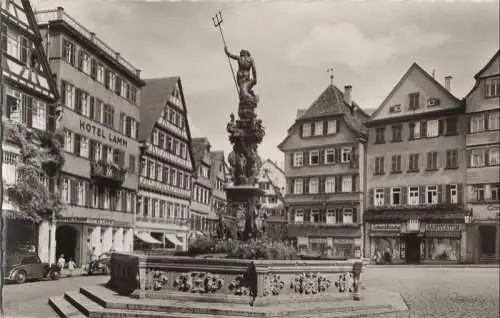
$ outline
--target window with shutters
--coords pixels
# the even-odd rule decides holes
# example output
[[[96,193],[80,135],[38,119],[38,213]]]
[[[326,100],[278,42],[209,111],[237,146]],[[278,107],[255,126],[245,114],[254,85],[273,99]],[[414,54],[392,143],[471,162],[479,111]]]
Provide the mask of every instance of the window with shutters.
[[[485,185],[483,184],[480,184],[476,185],[472,185],[471,194],[471,201],[484,201],[485,197]]]
[[[375,131],[375,144],[381,144],[385,143],[385,127],[377,127]]]
[[[47,113],[46,112],[46,104],[38,100],[34,99],[33,98],[32,107],[32,127],[43,131],[46,130]]]
[[[418,205],[419,203],[419,190],[418,186],[412,186],[408,188],[408,204],[411,205]]]
[[[342,176],[342,192],[352,192],[352,176]]]
[[[75,58],[76,48],[74,44],[69,41],[65,39],[63,40],[63,44],[64,60],[68,63],[74,65],[75,63]]]
[[[486,85],[485,92],[485,97],[488,98],[496,97],[500,96],[500,78],[496,77],[494,78],[487,78],[485,81],[485,87]]]
[[[128,99],[130,94],[129,92],[131,91],[129,89],[130,85],[124,80],[122,80],[121,85],[121,97]]]
[[[426,189],[426,201],[424,201],[428,204],[437,204],[438,202],[437,186],[427,186]]]
[[[351,161],[352,148],[347,147],[343,147],[341,151],[341,159],[342,163],[347,163]]]
[[[64,140],[64,150],[68,152],[72,153],[74,149],[74,133],[68,130],[65,131]]]
[[[300,209],[296,209],[298,210],[295,210],[295,222],[298,223],[303,223],[304,221],[304,210]]]
[[[94,208],[98,208],[99,206],[99,188],[95,185],[94,184],[91,188],[91,207]]]
[[[333,149],[326,149],[324,155],[324,162],[325,164],[329,164],[334,163],[335,159],[335,149],[331,148]]]
[[[319,122],[315,122],[314,134],[315,136],[319,136],[323,135],[323,129],[324,122],[322,121],[317,121]]]
[[[329,224],[335,224],[336,222],[336,210],[332,208],[328,208],[326,212],[326,223]]]
[[[159,131],[157,129],[153,129],[152,137],[152,141],[153,145],[158,146],[159,144]]]
[[[335,120],[328,120],[327,123],[327,134],[335,134],[337,131],[337,121]]]
[[[418,172],[419,170],[419,154],[410,154],[409,157],[409,172]]]
[[[293,155],[293,166],[295,167],[299,167],[303,166],[304,162],[303,161],[303,152],[295,152]],[[167,139],[169,138],[168,136]]]
[[[294,182],[294,194],[302,194],[303,192],[303,179],[295,179]]]
[[[343,211],[343,224],[352,224],[353,222],[353,209],[351,208],[344,208]]]
[[[85,182],[81,181],[80,180],[77,184],[77,194],[78,192],[77,204],[83,206],[86,204],[86,199],[87,195],[86,190],[86,186]]]
[[[380,175],[384,174],[384,157],[375,157],[375,168],[374,175]]]
[[[393,125],[392,128],[392,142],[398,142],[402,141],[402,125],[400,124],[398,125]]]
[[[117,77],[113,72],[109,71],[108,80],[108,89],[115,91],[116,87]]]
[[[311,135],[312,125],[309,123],[304,123],[302,126],[302,137],[310,137]]]
[[[104,104],[103,111],[103,124],[111,128],[113,128],[114,122],[114,110],[113,106],[106,104]]]
[[[100,63],[97,63],[96,68],[96,79],[99,83],[104,84],[105,84],[105,70],[104,66]]]
[[[335,177],[331,176],[325,178],[325,193],[334,193],[335,191]]]
[[[108,146],[104,146],[105,159],[107,162],[116,163],[114,153],[115,155],[115,153],[112,148]]]
[[[446,153],[446,169],[454,169],[458,168],[458,150],[454,149],[452,150],[447,150]]]
[[[22,96],[20,92],[11,88],[12,87],[6,86],[6,91],[7,113],[7,117],[13,121],[21,123]]]
[[[402,189],[399,187],[395,187],[391,188],[391,204],[394,205],[398,205],[402,204]]]
[[[429,120],[426,122],[427,128],[427,133],[426,137],[437,137],[439,134],[439,120]]]
[[[481,132],[485,130],[485,117],[483,113],[481,114],[477,114],[470,117],[470,132],[472,133]]]
[[[421,129],[420,122],[414,122],[409,124],[409,138],[410,140],[419,139],[420,137],[420,131]]]
[[[310,222],[313,223],[320,223],[320,211],[317,209],[312,209],[311,212],[311,217]]]
[[[7,34],[6,39],[7,37],[6,49],[5,47],[2,49],[6,50],[9,55],[16,58],[16,59],[20,60],[20,56],[21,36],[16,31],[9,27],[7,29]],[[3,33],[2,36],[4,36]]]
[[[374,205],[377,206],[384,206],[385,204],[384,189],[382,188],[378,188],[374,190]]]
[[[91,116],[93,120],[98,122],[102,122],[103,114],[103,103],[100,99],[94,98],[93,113],[93,115]]]
[[[90,75],[91,73],[91,61],[90,57],[86,52],[82,51],[80,51],[81,57],[81,70],[86,74]]]
[[[100,143],[96,141],[94,141],[94,160],[102,160],[103,158],[103,145]]]
[[[500,153],[500,148],[490,148],[489,151],[489,164],[490,166],[495,165],[499,165],[500,163],[500,157],[499,159]]]
[[[492,184],[490,187],[490,200],[495,201],[499,201],[500,199],[499,194],[500,196],[500,184]]]
[[[488,130],[496,130],[500,129],[500,112],[498,111],[493,111],[495,112],[490,112],[488,115]]]
[[[401,173],[401,155],[393,155],[391,158],[391,173]]]
[[[67,178],[63,178],[62,189],[62,198],[63,202],[69,204],[71,201],[71,180]]]
[[[434,152],[428,152],[427,155],[427,168],[426,170],[430,171],[437,170],[437,152],[433,151]]]
[[[309,161],[310,165],[318,165],[319,163],[319,152],[318,150],[314,150],[310,152],[310,159]]]
[[[80,96],[80,113],[84,116],[89,117],[90,115],[90,95],[87,93],[83,91],[81,91]]]
[[[309,193],[313,194],[317,194],[319,191],[319,178],[315,177],[316,178],[311,178],[309,182]]]
[[[415,110],[419,108],[420,108],[420,99],[419,101],[420,94],[417,92],[413,93],[410,93],[409,96],[409,109],[411,110]]]
[[[79,155],[84,158],[88,158],[89,156],[89,140],[87,137],[81,136],[80,137],[80,151]]]
[[[65,101],[64,99],[65,106],[71,109],[75,109],[75,100],[76,96],[75,91],[75,87],[72,85],[68,83],[64,82],[64,93]]]
[[[449,193],[450,203],[453,204],[458,204],[458,186],[455,184],[451,184],[453,185],[449,185]]]
[[[473,167],[483,167],[485,164],[485,149],[475,149],[471,151],[471,156],[470,160],[471,160],[470,166]]]

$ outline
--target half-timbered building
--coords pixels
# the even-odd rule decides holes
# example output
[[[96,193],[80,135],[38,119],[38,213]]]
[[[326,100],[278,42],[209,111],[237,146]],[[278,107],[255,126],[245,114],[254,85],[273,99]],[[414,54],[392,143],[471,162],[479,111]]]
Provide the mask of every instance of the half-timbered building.
[[[191,146],[191,139],[185,101],[180,78],[175,76],[170,78],[147,79],[142,92],[141,105],[141,123],[139,131],[139,136],[141,143],[141,153],[138,207],[136,219],[137,245],[156,245],[167,248],[187,250],[187,236],[190,228],[189,210],[191,199],[191,189],[194,164]]]
[[[42,42],[42,37],[30,4],[28,0],[6,0],[1,2],[0,16],[1,24],[1,72],[2,124],[18,125],[30,132],[53,132],[56,127],[56,103],[59,97],[55,81],[52,75]],[[7,254],[17,247],[18,243],[28,243],[32,245],[38,245],[38,253],[43,261],[55,261],[49,257],[54,254],[54,230],[51,221],[44,221],[39,224],[25,221],[22,215],[27,211],[20,211],[4,194],[2,209],[2,215],[7,217]],[[17,163],[20,159],[20,145],[9,138],[3,138],[2,145],[3,160],[2,169],[4,188],[17,182]],[[44,176],[46,185],[52,194],[57,190],[55,178]],[[30,233],[38,233],[38,237],[30,237]],[[52,254],[49,250],[52,245]]]

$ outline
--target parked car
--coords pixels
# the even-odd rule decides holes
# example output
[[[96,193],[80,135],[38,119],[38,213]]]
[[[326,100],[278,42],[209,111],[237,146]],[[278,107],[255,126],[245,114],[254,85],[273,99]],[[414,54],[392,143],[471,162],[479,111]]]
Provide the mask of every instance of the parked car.
[[[60,278],[60,273],[61,269],[55,264],[46,263],[41,261],[37,253],[29,252],[23,252],[7,256],[6,268],[5,273],[6,275],[5,280],[14,281],[20,285],[28,280],[35,279],[49,278],[53,280],[56,280]]]
[[[110,273],[110,263],[112,252],[108,252],[101,254],[95,262],[94,264],[90,263],[88,269],[88,273],[89,275],[96,274],[100,274],[109,275]]]

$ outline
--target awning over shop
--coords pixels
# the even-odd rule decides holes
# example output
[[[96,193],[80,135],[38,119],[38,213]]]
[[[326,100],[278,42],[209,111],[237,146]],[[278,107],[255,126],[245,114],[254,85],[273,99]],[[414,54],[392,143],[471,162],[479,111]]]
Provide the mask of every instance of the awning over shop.
[[[181,243],[174,234],[170,234],[164,233],[165,239],[166,239],[172,243],[177,246],[181,246],[183,245],[182,241]]]
[[[146,243],[151,244],[162,244],[162,242],[161,242],[150,235],[149,233],[140,231],[137,231],[134,233],[136,237]]]

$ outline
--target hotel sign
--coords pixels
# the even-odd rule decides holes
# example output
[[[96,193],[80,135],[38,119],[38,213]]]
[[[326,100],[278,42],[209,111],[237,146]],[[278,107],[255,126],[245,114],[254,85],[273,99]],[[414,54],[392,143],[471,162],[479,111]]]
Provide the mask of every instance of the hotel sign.
[[[374,231],[380,231],[397,232],[401,230],[401,224],[399,223],[392,223],[390,224],[371,224],[371,230]]]
[[[461,231],[461,227],[460,224],[426,224],[425,226],[425,230],[431,232],[454,232]]]
[[[56,220],[63,223],[83,223],[87,224],[104,225],[112,226],[115,222],[113,220],[96,218],[91,218],[71,217],[64,217]]]
[[[109,131],[106,132],[103,128],[96,126],[96,125],[89,122],[83,121],[85,120],[80,120],[80,130],[99,138],[110,141],[112,143],[126,148],[127,146],[127,138],[123,137],[120,136]]]

